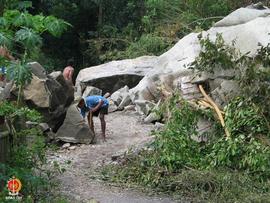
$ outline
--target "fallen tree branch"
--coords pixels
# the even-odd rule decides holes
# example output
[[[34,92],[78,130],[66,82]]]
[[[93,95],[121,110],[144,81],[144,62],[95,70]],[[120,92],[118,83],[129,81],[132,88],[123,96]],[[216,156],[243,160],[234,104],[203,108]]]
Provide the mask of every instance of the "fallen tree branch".
[[[217,114],[221,124],[225,131],[226,137],[230,137],[229,131],[227,129],[225,125],[225,123],[221,112],[218,107],[212,99],[207,95],[202,86],[203,85],[200,85],[198,86],[201,92],[205,98],[213,107]]]
[[[203,100],[199,100],[198,103],[198,104],[207,108],[215,109],[214,108],[211,104],[210,104],[207,102]],[[225,112],[224,111],[220,111],[222,115],[223,114],[224,116]]]

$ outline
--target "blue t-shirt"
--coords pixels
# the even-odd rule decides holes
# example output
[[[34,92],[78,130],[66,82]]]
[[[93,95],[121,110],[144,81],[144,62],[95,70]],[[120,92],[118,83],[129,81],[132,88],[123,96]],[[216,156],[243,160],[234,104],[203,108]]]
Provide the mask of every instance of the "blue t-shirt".
[[[81,114],[85,119],[85,115],[88,110],[89,112],[89,109],[91,109],[95,108],[98,104],[101,99],[103,102],[103,106],[102,104],[101,108],[104,107],[108,107],[109,105],[109,103],[107,99],[99,95],[92,95],[90,96],[89,96],[84,99],[85,103],[85,107],[81,108]]]
[[[0,67],[0,74],[5,75],[7,72],[6,67]]]

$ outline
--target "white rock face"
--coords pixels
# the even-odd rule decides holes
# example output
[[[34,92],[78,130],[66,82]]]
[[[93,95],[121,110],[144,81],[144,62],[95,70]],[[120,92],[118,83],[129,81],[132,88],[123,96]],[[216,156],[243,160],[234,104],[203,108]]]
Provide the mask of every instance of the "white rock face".
[[[150,71],[156,66],[156,62],[158,57],[154,56],[144,56],[134,59],[129,59],[118,61],[114,61],[104,64],[84,69],[80,71],[76,79],[76,87],[79,91],[80,87],[79,87],[82,82],[83,83],[89,86],[93,86],[98,88],[105,92],[113,92],[117,90],[126,85],[130,87],[134,87],[146,74],[146,73]]]
[[[257,10],[258,9],[246,8],[240,8],[216,23],[215,22],[215,27],[226,27],[236,25],[243,24],[250,21],[255,19],[259,17],[265,17],[269,15],[270,13],[269,9]]]
[[[98,79],[102,75],[106,76],[130,72],[135,72],[139,70],[136,67],[143,67],[145,76],[139,83],[137,86],[129,90],[132,102],[136,105],[136,109],[141,113],[149,112],[147,103],[156,103],[168,92],[172,92],[176,87],[177,89],[179,79],[185,76],[193,75],[192,71],[188,68],[190,63],[194,61],[199,54],[201,49],[198,38],[198,33],[192,33],[181,39],[174,47],[159,57],[147,58],[142,57],[137,59],[113,62],[99,66],[82,70],[77,78],[77,82]],[[210,40],[215,40],[217,33],[222,34],[226,44],[231,45],[234,40],[235,42],[235,46],[243,54],[249,53],[252,57],[257,51],[259,43],[265,46],[270,42],[270,9],[259,10],[251,8],[240,8],[229,15],[222,20],[216,23],[214,27],[202,33],[203,37],[209,36]],[[125,67],[129,67],[126,69],[119,70],[119,67]],[[217,83],[216,86],[220,86],[222,84]],[[124,86],[129,84],[124,84],[120,86]]]
[[[161,95],[161,92],[158,88],[163,86],[166,90],[170,91],[176,88],[177,84],[176,81],[180,78],[192,74],[190,69],[188,69],[189,64],[194,61],[199,54],[201,49],[199,43],[196,33],[191,33],[182,39],[173,47],[168,51],[159,57],[155,69],[147,74],[136,87],[130,90],[133,101],[136,105],[136,100],[158,101]],[[235,41],[235,46],[242,54],[249,53],[250,56],[254,55],[257,51],[259,42],[265,47],[270,41],[270,20],[270,16],[260,17],[270,13],[269,9],[262,10],[250,9],[245,9],[241,8],[234,12],[234,16],[239,16],[239,21],[232,24],[238,24],[225,27],[214,27],[202,33],[205,38],[208,34],[210,39],[215,41],[217,33],[221,33],[226,43],[231,45],[232,41]],[[246,16],[246,12],[252,17],[251,20],[242,21],[241,15]],[[164,79],[165,76],[168,80]]]

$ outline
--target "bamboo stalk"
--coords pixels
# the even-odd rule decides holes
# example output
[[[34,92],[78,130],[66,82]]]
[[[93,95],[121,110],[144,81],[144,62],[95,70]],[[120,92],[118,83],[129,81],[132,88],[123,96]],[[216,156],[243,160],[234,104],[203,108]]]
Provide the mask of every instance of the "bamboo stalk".
[[[199,85],[199,88],[201,92],[205,98],[213,107],[217,114],[221,124],[225,131],[226,137],[230,137],[229,131],[227,129],[225,125],[225,123],[221,112],[218,107],[215,103],[211,98],[211,97],[208,96],[202,86],[203,85]]]
[[[214,108],[211,104],[210,104],[207,102],[203,100],[199,100],[198,103],[198,104],[207,108],[215,109]],[[225,113],[225,112],[220,110],[221,114],[224,115]]]

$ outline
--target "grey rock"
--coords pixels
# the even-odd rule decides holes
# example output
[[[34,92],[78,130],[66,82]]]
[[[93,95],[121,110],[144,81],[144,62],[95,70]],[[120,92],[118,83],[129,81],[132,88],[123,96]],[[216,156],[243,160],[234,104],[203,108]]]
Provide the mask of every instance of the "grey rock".
[[[73,87],[64,82],[66,80],[61,80],[62,76],[57,78],[58,81],[54,79],[50,78],[45,79],[41,79],[33,75],[33,79],[32,79],[31,83],[26,86],[23,91],[24,93],[24,99],[30,107],[34,107],[42,113],[46,123],[48,123],[51,128],[55,131],[59,128],[63,121],[66,113],[66,109],[72,102],[74,98],[73,95]]]
[[[11,97],[11,91],[14,83],[11,81],[7,83],[6,84],[2,93],[2,96],[3,100],[8,99],[12,98]]]
[[[26,124],[26,128],[32,128],[37,126],[39,124],[37,122],[27,121],[24,123]]]
[[[195,141],[200,143],[201,142],[207,142],[208,140],[208,133],[211,133],[213,129],[212,128],[212,123],[209,121],[205,119],[201,118],[200,118],[197,123],[197,133],[199,134],[195,135],[191,135],[191,139]]]
[[[47,131],[45,134],[47,137],[47,141],[50,142],[50,141],[55,140],[56,136],[56,134],[51,131]]]
[[[43,132],[47,132],[51,130],[48,124],[46,123],[39,123],[38,125],[42,131]]]
[[[134,105],[127,105],[129,106],[125,106],[124,110],[127,111],[135,111],[135,107],[137,106]]]
[[[34,75],[33,76],[33,77],[30,84],[26,85],[23,91],[24,95],[24,100],[29,101],[30,101],[36,106],[40,108],[49,108],[50,106],[50,98],[47,91],[46,86],[46,79],[41,79]]]
[[[136,110],[140,113],[148,115],[153,105],[161,98],[167,98],[178,86],[179,79],[185,76],[195,76],[195,72],[189,69],[190,64],[194,61],[201,51],[201,47],[198,38],[199,33],[191,33],[180,40],[169,50],[160,56],[151,58],[146,57],[113,62],[90,68],[84,69],[78,74],[76,86],[80,86],[84,83],[103,89],[113,89],[112,93],[127,84],[130,88],[129,93],[132,103],[136,105]],[[234,41],[235,47],[242,54],[248,53],[248,56],[254,56],[257,52],[259,43],[265,46],[269,43],[270,21],[269,15],[270,11],[268,8],[261,10],[246,8],[240,8],[226,17],[209,30],[202,32],[202,37],[209,37],[210,41],[215,41],[217,33],[221,33],[225,43],[229,45]],[[194,79],[193,84],[210,83],[210,91],[212,95],[216,89],[217,97],[221,97],[217,88],[222,83],[216,82],[217,79],[226,80],[233,80],[238,73],[233,71],[234,67],[230,70],[222,70],[216,71],[212,74],[207,73]],[[199,95],[192,95],[186,99],[197,97]],[[222,104],[223,98],[218,98],[214,101],[220,99]],[[137,70],[145,69],[141,73]],[[129,77],[136,74],[136,77]],[[122,102],[118,101],[118,105]],[[134,82],[129,82],[130,79]]]
[[[260,10],[254,9],[254,6],[253,9],[249,8],[240,8],[237,10],[233,12],[221,20],[216,23],[215,22],[215,27],[225,27],[237,25],[243,24],[253,20],[259,17],[264,17],[270,14],[269,9]]]
[[[6,82],[4,81],[0,81],[0,88],[4,88],[6,84]]]
[[[211,93],[212,96],[214,101],[221,107],[224,107],[230,100],[239,95],[240,89],[238,82],[234,80],[223,80],[220,85],[220,86],[213,90]]]
[[[121,109],[131,104],[132,102],[131,98],[129,94],[128,94],[124,95],[124,96],[121,102],[118,107],[120,109]]]
[[[111,100],[109,98],[109,106],[108,111],[109,113],[117,111],[118,109],[117,105],[115,105],[115,103]]]
[[[164,129],[165,125],[165,124],[159,122],[155,122],[155,130],[160,131]]]
[[[84,91],[82,97],[84,98],[91,95],[102,95],[102,90],[92,86],[87,86]]]
[[[71,146],[67,149],[71,150],[75,150],[76,148],[76,146]]]
[[[70,143],[66,143],[64,144],[63,145],[61,148],[63,149],[66,149],[70,147],[71,146]]]
[[[0,101],[4,100],[4,88],[0,87]]]
[[[117,91],[113,93],[110,98],[114,103],[114,104],[118,106],[121,102],[122,100],[121,92],[119,91]]]
[[[70,82],[65,80],[61,72],[54,72],[44,78],[41,74],[40,78],[34,74],[32,79],[30,83],[25,86],[23,90],[24,98],[25,102],[30,108],[34,108],[38,110],[42,114],[45,119],[45,121],[55,133],[59,127],[60,127],[64,120],[68,106],[73,102],[74,98],[74,90],[73,86]],[[7,98],[11,97],[12,94],[17,95],[17,90],[16,86],[12,83],[8,83],[5,88],[5,97]]]
[[[56,77],[57,78],[48,77],[48,79],[46,81],[46,89],[51,93],[50,98],[50,107],[51,109],[55,109],[59,104],[63,104],[65,108],[66,107],[69,106],[74,100],[74,89],[73,84],[69,81],[65,80],[62,74],[61,74]]]
[[[264,5],[262,2],[257,2],[259,3],[253,4],[252,5],[245,7],[247,8],[261,10],[269,9],[265,6]]]
[[[129,87],[127,86],[125,86],[120,89],[114,92],[111,96],[112,97],[110,97],[113,102],[118,106],[119,106],[123,99],[123,98],[128,96],[129,94]]]
[[[161,119],[161,117],[162,116],[158,115],[157,111],[159,110],[161,102],[161,100],[159,100],[159,101],[151,110],[149,115],[145,118],[144,119],[144,123],[148,124],[152,123]]]
[[[76,87],[83,83],[87,84],[87,85],[96,87],[100,89],[104,92],[113,92],[117,90],[125,85],[132,87],[136,86],[138,83],[145,75],[148,71],[152,70],[156,61],[157,57],[153,56],[146,56],[133,59],[128,59],[120,61],[114,61],[104,64],[84,69],[81,70],[78,75],[76,81]]]
[[[144,119],[144,123],[149,124],[155,122],[153,121],[157,121],[161,119],[161,118],[156,112],[152,112]]]
[[[89,144],[93,141],[94,137],[94,134],[85,123],[79,124],[82,120],[82,118],[79,112],[76,107],[76,105],[72,104],[68,109],[66,117],[63,124],[59,129],[56,134],[56,139],[66,142],[72,143],[76,143]]]
[[[36,76],[41,79],[46,79],[47,75],[46,77],[46,70],[37,62],[32,62],[28,63],[30,66],[32,70],[32,73]]]
[[[156,104],[152,102],[145,100],[136,100],[135,103],[136,107],[136,111],[142,114],[147,115],[149,114],[151,110],[155,107]]]
[[[48,73],[48,77],[50,77],[56,80],[56,79],[62,75],[62,72],[60,71],[55,71],[51,72],[49,75]]]

